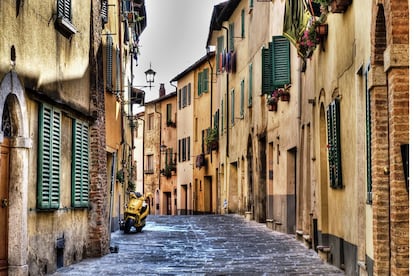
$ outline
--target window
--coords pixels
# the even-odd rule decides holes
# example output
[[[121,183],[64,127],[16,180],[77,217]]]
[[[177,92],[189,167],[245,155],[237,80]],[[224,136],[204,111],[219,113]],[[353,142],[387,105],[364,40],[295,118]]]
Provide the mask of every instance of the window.
[[[72,207],[88,207],[89,191],[89,127],[87,123],[77,120],[73,120],[72,155]]]
[[[41,104],[39,107],[39,138],[38,151],[37,194],[37,207],[40,209],[55,209],[59,208],[60,187],[60,179],[61,137],[61,112],[54,108],[45,104]]]
[[[327,117],[328,147],[329,174],[330,182],[330,186],[333,188],[342,188],[341,162],[341,156],[340,133],[340,117],[339,100],[335,99],[328,107],[327,113]]]
[[[77,32],[76,28],[72,25],[72,15],[71,0],[57,0],[57,12],[56,25],[58,29],[64,36],[69,38],[69,37]]]
[[[154,128],[154,113],[152,113],[148,115],[148,130],[153,130]]]
[[[191,151],[190,142],[190,137],[186,137],[186,138],[181,139],[177,142],[179,142],[178,147],[178,156],[179,162],[186,161],[188,160],[189,161],[191,160],[191,156],[190,151]]]
[[[248,95],[248,107],[251,107],[252,105],[253,89],[253,65],[251,64],[249,64],[249,78]]]
[[[283,87],[288,84],[290,84],[290,45],[289,40],[282,36],[274,36],[272,40],[269,44],[269,49],[263,48],[262,51],[262,93],[270,94],[277,88]]]
[[[184,86],[182,89],[181,93],[182,99],[181,101],[182,107],[183,108],[187,106],[187,86]]]
[[[220,56],[224,48],[224,38],[225,37],[221,36],[217,38],[217,42],[216,59],[216,71],[217,73],[221,72],[221,65]]]
[[[235,92],[233,88],[231,91],[231,124],[234,125],[235,123]]]
[[[62,17],[63,18],[69,22],[71,22],[72,17],[71,10],[71,0],[58,0],[58,17]]]
[[[245,12],[244,8],[241,12],[241,38],[244,38],[245,36]]]
[[[178,100],[178,108],[181,109],[182,108],[181,103],[181,96],[182,90],[180,89],[182,88],[178,89],[178,96],[177,94],[178,98],[177,96]]]
[[[201,96],[202,93],[207,93],[208,91],[209,78],[208,75],[209,71],[207,68],[200,72],[198,74],[198,96]]]
[[[188,103],[188,105],[191,105],[191,84],[190,82],[187,86]]]
[[[182,152],[181,157],[182,155],[182,161],[186,161],[187,154],[186,153],[186,138],[185,138],[181,140],[182,146],[181,148]]]
[[[230,51],[234,51],[234,23],[230,23],[229,26],[229,49]]]
[[[173,122],[172,117],[172,104],[167,104],[166,107],[166,119],[167,125],[169,122]]]
[[[113,61],[112,63],[113,57],[113,41],[112,36],[108,34],[107,36],[106,45],[106,62],[107,60],[106,67],[106,85],[107,91],[112,91],[112,74]]]
[[[244,96],[245,98],[244,93],[245,95],[244,88],[245,90],[244,80],[242,80],[240,86],[240,117],[243,118],[244,116]]]
[[[187,137],[187,160],[190,161],[191,159],[191,152],[190,141],[190,137]]]
[[[145,172],[146,174],[150,174],[154,173],[154,158],[153,154],[150,154],[146,156],[146,168]]]
[[[369,204],[372,204],[372,156],[371,147],[372,143],[371,139],[372,139],[371,135],[372,131],[371,116],[371,106],[370,108],[371,99],[368,87],[368,71],[364,74],[365,79],[365,83],[366,105],[366,149],[367,171],[367,198],[366,202]]]

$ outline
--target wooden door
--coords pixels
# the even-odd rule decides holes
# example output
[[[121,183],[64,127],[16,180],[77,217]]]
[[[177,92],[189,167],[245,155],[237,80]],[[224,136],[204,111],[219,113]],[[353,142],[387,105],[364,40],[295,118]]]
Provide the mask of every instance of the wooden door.
[[[8,251],[8,198],[9,176],[9,141],[5,138],[3,143],[0,147],[0,226],[1,224],[0,231],[0,276],[7,275]]]

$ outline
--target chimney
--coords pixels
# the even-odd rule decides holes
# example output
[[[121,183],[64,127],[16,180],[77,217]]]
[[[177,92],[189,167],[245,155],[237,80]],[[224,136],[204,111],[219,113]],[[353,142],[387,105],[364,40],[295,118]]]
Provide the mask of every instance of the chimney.
[[[164,94],[166,93],[164,83],[161,83],[160,85],[159,92],[159,96],[160,98],[166,95]]]

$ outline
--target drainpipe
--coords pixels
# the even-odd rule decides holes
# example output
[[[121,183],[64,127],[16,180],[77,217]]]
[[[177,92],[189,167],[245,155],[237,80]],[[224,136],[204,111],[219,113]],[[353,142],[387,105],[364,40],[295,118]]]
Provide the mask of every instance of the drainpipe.
[[[116,171],[115,173],[116,167],[115,169],[116,161],[116,152],[113,152],[112,155],[112,159],[111,174],[110,193],[110,204],[109,223],[109,240],[111,240],[111,234],[110,236],[112,226],[112,222],[113,196],[114,187],[115,177]]]
[[[226,72],[226,156],[229,157],[229,74],[230,73]],[[227,27],[223,26],[220,27],[226,30],[226,49],[228,50],[229,39],[228,35],[229,31]]]

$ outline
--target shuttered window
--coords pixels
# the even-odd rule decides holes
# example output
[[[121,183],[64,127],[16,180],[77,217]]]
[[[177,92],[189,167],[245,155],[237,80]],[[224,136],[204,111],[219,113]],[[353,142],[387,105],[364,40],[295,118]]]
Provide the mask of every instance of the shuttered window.
[[[172,122],[172,104],[167,104],[166,107],[166,119],[167,123],[170,122]]]
[[[371,147],[372,143],[371,139],[372,139],[371,133],[372,129],[371,118],[371,106],[370,108],[371,99],[368,87],[368,72],[366,72],[364,76],[365,78],[365,83],[366,105],[366,149],[367,171],[367,198],[366,202],[369,204],[372,204],[372,156]]]
[[[106,67],[106,87],[108,91],[112,91],[112,80],[113,56],[113,41],[112,36],[108,34],[107,36],[106,53],[106,61],[107,59]]]
[[[57,4],[58,8],[58,17],[64,18],[70,22],[71,22],[72,17],[71,12],[71,0],[58,0]]]
[[[108,0],[102,0],[101,5],[101,13],[102,23],[104,24],[108,23]]]
[[[245,36],[245,12],[244,8],[241,12],[241,38],[244,38]]]
[[[224,48],[224,38],[225,37],[221,36],[217,38],[217,42],[216,57],[216,71],[218,74],[221,70],[221,64],[220,57],[222,52]]]
[[[269,49],[263,48],[262,51],[262,94],[270,94],[277,88],[281,88],[290,83],[290,45],[288,39],[282,36],[274,36],[269,44]]]
[[[89,127],[87,123],[73,119],[72,142],[73,143],[72,148],[72,207],[88,207],[89,193]]]
[[[55,209],[59,208],[60,187],[60,179],[61,147],[60,143],[61,137],[61,112],[48,105],[42,104],[39,107],[39,133],[38,154],[37,201],[37,207],[40,209]]]
[[[229,26],[229,49],[230,51],[234,51],[234,23],[230,23]]]
[[[188,101],[188,105],[191,105],[191,83],[188,83],[187,87]]]
[[[270,50],[266,48],[262,48],[262,94],[270,94],[273,92],[272,77],[272,64],[270,56]]]
[[[341,156],[340,131],[340,103],[338,99],[335,99],[329,106],[327,112],[327,117],[328,147],[329,174],[330,182],[330,186],[333,188],[342,188]]]
[[[202,93],[207,93],[208,91],[209,78],[208,77],[209,71],[207,68],[200,72],[198,74],[198,96],[201,96]]]
[[[191,146],[190,137],[187,137],[186,142],[187,140],[187,160],[190,161],[191,159]]]
[[[272,40],[272,67],[273,85],[276,89],[282,87],[287,84],[290,84],[290,45],[289,40],[282,36],[274,36]]]

